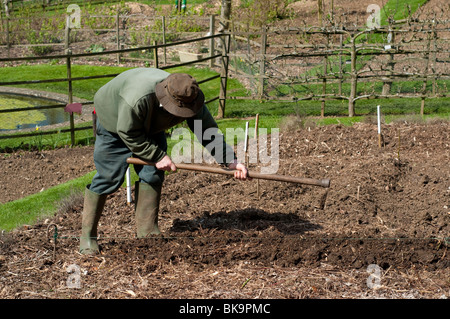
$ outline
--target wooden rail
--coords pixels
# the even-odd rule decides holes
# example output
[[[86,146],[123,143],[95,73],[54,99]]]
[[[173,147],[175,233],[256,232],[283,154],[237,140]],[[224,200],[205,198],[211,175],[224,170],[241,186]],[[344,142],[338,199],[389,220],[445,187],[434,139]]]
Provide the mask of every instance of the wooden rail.
[[[108,74],[79,77],[72,77],[71,72],[71,63],[74,58],[86,57],[104,55],[113,55],[136,51],[149,50],[154,50],[157,56],[157,50],[166,48],[172,46],[178,46],[183,44],[192,43],[208,40],[213,40],[220,37],[225,44],[227,42],[223,40],[228,35],[220,34],[214,34],[200,38],[184,40],[175,42],[134,48],[85,53],[72,54],[69,48],[66,54],[42,56],[6,58],[0,58],[0,62],[25,61],[30,61],[52,59],[65,59],[67,68],[67,78],[15,81],[0,81],[0,86],[11,86],[28,84],[68,82],[68,103],[72,103],[73,98],[72,83],[76,81],[104,78],[112,78],[119,74]],[[75,145],[75,131],[84,130],[89,128],[75,128],[73,117],[73,112],[70,115],[70,129],[65,130],[42,131],[23,134],[14,134],[0,135],[0,139],[36,136],[51,134],[56,134],[62,132],[71,132],[71,144]],[[162,69],[169,69],[208,61],[212,61],[219,58],[223,60],[227,50],[223,50],[222,53],[212,54],[206,57],[193,61],[160,66],[156,61],[155,67]],[[64,108],[67,104],[58,104],[56,105],[44,105],[26,108],[8,109],[0,110],[0,113],[21,112],[26,111],[59,108]],[[226,80],[223,75],[227,71],[221,71],[222,75],[218,75],[203,79],[198,80],[199,84],[204,83],[218,79],[221,81],[220,90],[225,90],[226,84]],[[205,105],[217,100],[220,100],[220,104],[224,107],[226,98],[225,92],[219,92],[219,95],[206,100]],[[94,104],[92,101],[82,103],[82,105]],[[221,66],[226,67],[226,63]]]

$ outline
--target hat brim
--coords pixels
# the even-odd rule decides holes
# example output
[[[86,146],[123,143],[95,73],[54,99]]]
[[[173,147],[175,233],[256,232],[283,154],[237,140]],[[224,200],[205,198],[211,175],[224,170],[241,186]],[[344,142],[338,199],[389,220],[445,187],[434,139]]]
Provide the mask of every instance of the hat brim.
[[[205,97],[203,92],[199,88],[196,99],[191,103],[189,107],[183,106],[177,100],[173,99],[167,91],[167,78],[156,85],[155,90],[156,96],[164,109],[170,113],[174,115],[179,117],[188,118],[192,117],[197,114],[204,105]]]

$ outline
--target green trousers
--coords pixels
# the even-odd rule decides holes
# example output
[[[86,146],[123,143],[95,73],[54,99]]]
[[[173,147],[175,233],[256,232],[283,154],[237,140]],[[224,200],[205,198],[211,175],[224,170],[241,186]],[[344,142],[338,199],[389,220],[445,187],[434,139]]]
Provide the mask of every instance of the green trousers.
[[[91,183],[89,190],[99,195],[106,195],[111,194],[118,190],[124,182],[125,174],[129,164],[126,162],[127,158],[131,157],[132,153],[121,139],[119,135],[105,130],[97,120],[97,132],[94,151],[94,161],[97,171]],[[164,180],[164,171],[158,170],[154,166],[144,165],[134,165],[134,168],[139,177],[139,182],[157,186],[161,186]],[[151,136],[160,149],[167,151],[167,143],[164,131]]]

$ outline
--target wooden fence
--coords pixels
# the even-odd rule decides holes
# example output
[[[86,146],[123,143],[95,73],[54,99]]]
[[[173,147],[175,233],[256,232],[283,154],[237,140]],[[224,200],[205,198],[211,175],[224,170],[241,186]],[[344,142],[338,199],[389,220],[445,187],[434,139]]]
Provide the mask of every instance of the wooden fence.
[[[9,62],[47,60],[58,59],[65,59],[67,68],[67,77],[65,78],[40,80],[40,79],[21,81],[0,82],[0,86],[8,86],[43,83],[67,82],[68,86],[67,97],[67,104],[47,105],[26,108],[14,109],[6,109],[0,110],[0,113],[18,112],[56,108],[62,108],[73,102],[72,82],[78,81],[102,78],[112,78],[119,74],[106,74],[93,76],[77,77],[72,77],[71,66],[73,59],[97,56],[121,55],[130,52],[146,50],[153,51],[155,57],[153,61],[153,67],[163,69],[167,69],[210,61],[220,59],[221,63],[221,71],[219,75],[214,76],[204,79],[198,80],[199,85],[200,84],[220,78],[220,90],[219,95],[206,100],[204,104],[208,104],[219,99],[219,109],[224,110],[225,108],[227,79],[228,59],[229,35],[223,34],[213,34],[204,37],[186,40],[163,44],[124,49],[112,50],[102,52],[74,53],[68,48],[66,53],[59,55],[10,58],[0,58],[0,62]],[[201,41],[213,41],[218,38],[221,44],[222,52],[211,51],[207,57],[200,58],[196,60],[168,65],[160,65],[158,57],[160,51],[170,47],[174,47],[190,43],[195,43]],[[74,122],[73,113],[70,114],[70,129],[62,130],[55,130],[18,134],[1,135],[0,139],[26,137],[49,134],[57,134],[61,132],[70,132],[72,145],[75,144],[75,132],[81,130],[92,129],[92,127],[75,127]],[[92,101],[81,103],[84,105],[94,104]],[[211,45],[212,50],[215,47]]]
[[[348,102],[348,116],[355,116],[355,102],[364,99],[395,98],[421,98],[420,113],[424,113],[425,99],[448,97],[447,83],[450,78],[449,67],[449,19],[446,15],[411,16],[400,21],[390,19],[387,25],[369,28],[365,25],[349,24],[336,17],[320,26],[290,26],[283,28],[268,26],[258,28],[234,21],[219,21],[214,16],[196,18],[199,32],[182,32],[170,27],[171,22],[188,17],[162,17],[124,14],[118,11],[111,15],[88,15],[84,19],[99,19],[98,25],[83,25],[75,30],[68,28],[69,22],[65,16],[64,29],[56,28],[58,32],[64,31],[61,43],[19,43],[11,37],[20,31],[8,27],[13,18],[3,16],[0,25],[0,46],[8,50],[17,46],[57,46],[64,54],[16,58],[4,57],[0,51],[0,62],[65,59],[67,67],[67,77],[62,79],[4,82],[0,85],[13,85],[37,83],[68,82],[68,104],[72,101],[71,85],[73,81],[86,80],[103,77],[113,77],[118,74],[108,74],[90,77],[71,77],[71,62],[74,58],[83,59],[105,56],[114,61],[147,61],[149,65],[163,69],[204,62],[212,67],[218,58],[221,62],[220,75],[202,82],[221,77],[220,94],[209,102],[219,99],[218,118],[224,117],[226,99],[261,99],[285,101],[302,101],[315,100],[321,102],[321,115],[325,117],[327,100],[340,100]],[[166,49],[170,47],[201,44],[204,48],[206,41],[208,55],[193,62],[177,63],[167,58]],[[92,32],[109,34],[115,37],[115,41],[106,44],[106,51],[96,52],[74,51],[69,48],[85,34],[88,38]],[[252,88],[247,96],[233,96],[225,90],[229,71],[239,78],[246,78]],[[154,52],[151,61],[130,56],[130,52]],[[215,34],[217,22],[232,26],[225,33]],[[140,23],[133,23],[141,19],[148,21],[148,28],[137,27]],[[71,117],[72,144],[75,131],[83,128],[75,128]],[[220,51],[217,55],[216,38],[221,40]],[[191,35],[195,38],[178,41]],[[209,36],[197,36],[200,31],[203,35],[208,32]],[[32,132],[20,136],[32,136]]]
[[[29,12],[23,16],[12,16],[1,13],[0,18],[0,48],[5,48],[8,58],[12,47],[20,47],[31,49],[33,55],[45,55],[51,52],[66,48],[78,42],[87,41],[100,34],[108,35],[109,39],[90,45],[99,47],[105,45],[107,49],[119,49],[129,47],[146,46],[158,43],[163,44],[189,38],[200,38],[207,33],[211,35],[215,33],[217,22],[214,15],[201,17],[187,16],[148,16],[144,14],[133,14],[121,11],[125,10],[119,7],[103,13],[76,12],[79,17],[75,19],[74,14],[69,14],[63,10],[60,15],[44,13],[33,15]],[[167,56],[164,48],[164,62],[167,63]],[[79,25],[75,28],[67,28],[75,23]],[[88,47],[81,48],[87,51],[93,49]],[[121,55],[117,55],[117,62],[120,62]],[[210,41],[209,46],[214,46],[214,41]],[[127,60],[138,60],[134,58],[126,57]],[[196,47],[205,49],[203,44]],[[209,53],[215,50],[209,47]]]
[[[335,20],[320,27],[300,27],[296,26],[283,28],[265,27],[258,29],[231,20],[230,72],[246,78],[253,86],[251,95],[260,99],[283,100],[321,100],[321,116],[325,115],[326,100],[348,100],[348,116],[355,116],[355,103],[362,99],[405,98],[421,98],[420,114],[424,113],[425,99],[449,96],[446,80],[450,80],[449,37],[450,25],[448,15],[432,15],[421,20],[413,16],[399,21],[390,20],[388,25],[369,28],[364,25],[344,25]],[[229,96],[228,98],[239,99],[248,97]],[[405,84],[415,81],[413,86]]]

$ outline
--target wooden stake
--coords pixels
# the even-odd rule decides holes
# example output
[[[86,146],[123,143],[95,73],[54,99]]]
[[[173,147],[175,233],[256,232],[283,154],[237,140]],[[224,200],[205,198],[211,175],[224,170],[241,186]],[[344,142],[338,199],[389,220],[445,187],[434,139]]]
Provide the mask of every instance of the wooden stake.
[[[378,105],[377,108],[377,114],[378,130],[378,143],[380,149],[381,147],[381,121],[380,116],[381,118],[380,113],[380,105]]]
[[[255,135],[254,133],[255,140],[255,148],[256,152],[255,156],[256,164],[258,161],[258,130],[259,118],[259,114],[256,114],[255,125]],[[260,197],[259,182],[259,178],[257,181],[257,194],[258,200]]]

